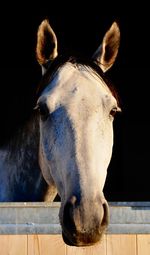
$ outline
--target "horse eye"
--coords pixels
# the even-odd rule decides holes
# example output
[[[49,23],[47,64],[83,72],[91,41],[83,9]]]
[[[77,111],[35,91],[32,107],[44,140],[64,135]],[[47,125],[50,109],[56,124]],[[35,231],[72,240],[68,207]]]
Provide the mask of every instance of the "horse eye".
[[[113,107],[110,112],[110,116],[114,117],[115,115],[118,110],[118,108],[117,107]]]
[[[37,105],[36,109],[39,111],[42,121],[44,121],[48,118],[49,114],[49,110],[46,103],[41,103]]]

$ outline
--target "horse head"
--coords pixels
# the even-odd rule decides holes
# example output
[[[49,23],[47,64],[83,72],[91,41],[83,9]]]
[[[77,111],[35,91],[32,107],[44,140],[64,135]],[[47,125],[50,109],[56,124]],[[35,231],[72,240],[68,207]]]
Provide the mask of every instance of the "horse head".
[[[61,199],[61,206],[59,215],[64,240],[68,245],[83,246],[92,245],[99,241],[109,222],[109,208],[103,193],[103,188],[106,180],[107,170],[112,155],[113,139],[113,121],[115,113],[119,110],[117,99],[107,83],[104,74],[113,64],[116,58],[118,52],[120,37],[120,33],[118,25],[115,21],[106,33],[101,44],[93,55],[90,61],[72,58],[59,58],[57,50],[57,39],[55,34],[48,21],[44,20],[38,28],[36,53],[38,62],[42,67],[43,77],[41,83],[41,90],[37,102],[37,107],[40,113],[40,146],[39,150],[40,160],[40,164],[43,175],[48,184],[58,191]]]

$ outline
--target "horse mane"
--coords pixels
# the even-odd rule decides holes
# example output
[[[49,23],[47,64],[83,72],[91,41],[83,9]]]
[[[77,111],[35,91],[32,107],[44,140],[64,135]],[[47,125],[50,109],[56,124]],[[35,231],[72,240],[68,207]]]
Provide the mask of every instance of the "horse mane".
[[[102,78],[110,90],[113,96],[116,98],[118,105],[120,105],[120,100],[116,89],[112,83],[105,74],[97,63],[91,59],[87,58],[73,57],[75,56],[60,55],[62,56],[57,56],[53,61],[49,60],[44,66],[47,70],[46,72],[39,83],[38,86],[36,93],[37,100],[42,92],[50,82],[53,78],[56,73],[60,67],[64,65],[67,62],[69,62],[77,66],[79,65],[83,65],[85,67],[90,67],[98,76]]]
[[[31,154],[34,147],[34,151],[38,151],[38,147],[37,145],[39,142],[39,129],[38,114],[39,113],[34,111],[31,115],[29,119],[19,127],[13,135],[6,144],[3,145],[5,146],[1,146],[1,149],[6,148],[8,148],[8,152],[7,157],[8,160],[19,160],[25,157],[25,159],[24,161],[28,160],[28,155]],[[31,144],[31,140],[32,142],[32,147]],[[35,157],[37,156],[36,154]],[[25,154],[24,152],[25,150]]]

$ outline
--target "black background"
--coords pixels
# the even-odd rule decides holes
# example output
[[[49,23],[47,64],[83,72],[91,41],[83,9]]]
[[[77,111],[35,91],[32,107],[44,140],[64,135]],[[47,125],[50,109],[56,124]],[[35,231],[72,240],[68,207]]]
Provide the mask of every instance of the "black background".
[[[59,52],[61,53],[70,51],[73,54],[79,54],[85,56],[91,56],[99,45],[105,33],[113,21],[117,19],[121,32],[121,43],[119,53],[116,61],[112,69],[108,72],[108,76],[115,86],[117,90],[121,100],[122,113],[117,116],[114,123],[114,146],[112,159],[109,168],[104,191],[107,199],[111,201],[119,201],[150,200],[150,168],[149,164],[150,124],[150,118],[149,114],[150,104],[149,84],[150,64],[150,41],[149,37],[150,31],[150,15],[148,6],[142,5],[124,6],[110,6],[108,1],[102,5],[101,2],[94,3],[84,8],[70,1],[70,4],[62,7],[57,2],[53,8],[50,4],[43,7],[37,5],[25,7],[20,2],[20,6],[9,6],[1,8],[0,29],[0,70],[1,74],[0,87],[0,142],[2,147],[19,128],[29,116],[34,105],[34,97],[37,85],[41,77],[41,70],[35,59],[36,33],[39,24],[44,18],[48,18],[57,36],[58,40]]]

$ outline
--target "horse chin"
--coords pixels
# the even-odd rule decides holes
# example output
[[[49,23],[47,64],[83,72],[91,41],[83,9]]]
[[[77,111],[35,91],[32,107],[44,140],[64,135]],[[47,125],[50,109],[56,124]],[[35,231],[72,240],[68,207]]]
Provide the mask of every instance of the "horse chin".
[[[64,233],[63,231],[62,234],[63,240],[65,243],[66,244],[70,246],[76,246],[76,244],[67,237]]]
[[[68,238],[67,236],[63,231],[62,233],[63,240],[65,243],[66,244],[70,246],[83,247],[89,246],[93,246],[99,243],[103,234],[101,234],[97,240],[94,240],[94,242],[89,241],[91,240],[87,240],[84,238],[79,237],[81,238],[74,238],[69,236]]]

